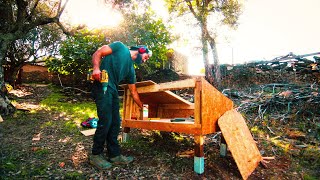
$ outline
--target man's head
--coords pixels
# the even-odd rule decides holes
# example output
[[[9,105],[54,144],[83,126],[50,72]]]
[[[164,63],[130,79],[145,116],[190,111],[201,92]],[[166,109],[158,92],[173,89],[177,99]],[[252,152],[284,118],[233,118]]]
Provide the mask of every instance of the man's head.
[[[136,64],[140,65],[142,63],[146,62],[152,55],[152,51],[147,48],[147,47],[143,45],[138,45],[140,46],[134,46],[130,47],[130,50],[136,51],[138,52],[135,59],[134,60]]]

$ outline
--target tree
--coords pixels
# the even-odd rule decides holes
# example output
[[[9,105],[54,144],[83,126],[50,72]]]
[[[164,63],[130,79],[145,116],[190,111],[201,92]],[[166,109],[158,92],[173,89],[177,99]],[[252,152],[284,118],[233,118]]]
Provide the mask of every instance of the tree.
[[[33,1],[21,0],[2,0],[0,6],[0,69],[0,86],[2,90],[4,86],[4,77],[3,66],[5,58],[9,51],[17,47],[16,45],[22,45],[23,41],[28,35],[31,31],[38,27],[52,23],[57,24],[63,31],[67,33],[67,31],[64,27],[60,22],[59,19],[68,1],[66,0],[64,4],[62,4],[62,0],[58,1],[32,0]],[[1,96],[0,101],[4,103],[0,103],[1,114],[6,115],[12,113],[12,110],[8,110],[8,103],[3,99],[7,99],[5,92],[1,91],[0,94]]]
[[[159,69],[163,69],[168,60],[168,56],[167,55],[169,50],[167,46],[173,42],[175,38],[170,32],[171,27],[165,25],[165,24],[161,18],[155,16],[155,13],[149,8],[151,4],[150,0],[118,0],[113,2],[116,7],[120,10],[123,15],[124,19],[122,24],[118,27],[115,35],[108,33],[108,37],[111,37],[111,39],[117,39],[122,41],[128,45],[134,45],[143,44],[148,45],[149,48],[152,49],[153,55],[149,60],[147,65],[142,65],[139,69],[143,74],[147,75]]]
[[[217,34],[214,32],[210,32],[208,21],[209,16],[215,15],[215,17],[221,17],[220,19],[222,23],[231,27],[235,28],[241,11],[241,7],[240,3],[236,0],[165,0],[167,4],[168,9],[170,13],[177,13],[178,16],[181,16],[187,13],[191,13],[195,18],[199,24],[201,31],[201,38],[203,58],[204,63],[205,67],[205,74],[208,81],[212,84],[219,86],[220,84],[220,72],[218,54],[216,46],[216,42]],[[214,65],[214,75],[212,68],[209,64],[208,51],[208,44],[209,44],[213,55]]]
[[[52,58],[45,63],[49,68],[49,70],[62,74],[73,74],[80,75],[86,73],[92,66],[91,61],[92,55],[98,48],[104,44],[107,44],[114,41],[121,41],[128,46],[141,45],[141,44],[148,45],[149,48],[152,49],[153,55],[148,62],[148,64],[140,67],[139,71],[142,71],[145,75],[163,67],[167,60],[167,52],[168,50],[167,45],[172,42],[172,37],[168,29],[164,24],[161,19],[154,19],[152,12],[147,11],[143,14],[137,14],[127,9],[127,11],[122,11],[124,19],[122,23],[117,28],[108,28],[92,31],[84,30],[74,35],[76,36],[68,36],[66,40],[61,44],[60,53],[62,57],[60,59],[56,58]]]
[[[149,61],[147,65],[142,65],[141,69],[146,75],[154,71],[159,69],[163,69],[168,60],[167,54],[169,50],[168,45],[172,43],[175,37],[172,36],[170,32],[170,28],[165,25],[161,18],[155,18],[153,11],[148,10],[148,11],[142,14],[132,13],[126,13],[124,16],[125,18],[122,25],[126,30],[125,34],[127,38],[124,38],[124,42],[129,45],[135,45],[144,44],[148,46],[152,50],[153,54]],[[129,24],[125,22],[132,22]]]
[[[32,29],[24,38],[18,39],[10,44],[4,59],[5,60],[3,64],[6,65],[7,75],[7,80],[9,84],[15,86],[16,82],[16,79],[20,69],[27,63],[42,62],[47,58],[57,55],[58,51],[58,47],[61,40],[62,33],[59,29],[55,24],[46,25]]]
[[[107,43],[105,35],[99,31],[89,33],[89,31],[84,29],[76,33],[72,36],[68,36],[61,44],[59,51],[62,58],[51,58],[46,60],[46,65],[50,71],[66,75],[77,75],[86,74],[92,65],[91,63],[92,55],[98,48]]]

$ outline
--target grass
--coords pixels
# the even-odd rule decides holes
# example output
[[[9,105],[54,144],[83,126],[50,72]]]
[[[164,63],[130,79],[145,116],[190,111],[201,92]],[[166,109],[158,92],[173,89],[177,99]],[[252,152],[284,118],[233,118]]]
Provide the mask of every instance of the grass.
[[[41,101],[41,106],[44,110],[48,111],[59,112],[59,113],[56,118],[61,118],[65,120],[71,120],[77,124],[79,124],[87,119],[87,118],[92,117],[97,117],[96,110],[96,108],[94,102],[77,102],[73,103],[61,101],[62,100],[66,97],[59,93],[55,91],[54,92],[50,94],[47,98]],[[70,126],[70,124],[65,124],[66,126]]]

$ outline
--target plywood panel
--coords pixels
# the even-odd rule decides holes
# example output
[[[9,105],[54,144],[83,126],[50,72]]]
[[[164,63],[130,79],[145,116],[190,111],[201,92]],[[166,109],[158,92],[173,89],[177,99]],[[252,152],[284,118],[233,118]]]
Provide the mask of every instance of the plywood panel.
[[[181,104],[192,105],[193,103],[187,101],[175,94],[170,91],[159,91],[159,92],[141,93],[139,93],[140,98],[143,103],[146,104]]]
[[[201,82],[201,122],[203,129],[203,134],[207,134],[215,132],[217,129],[217,120],[227,111],[233,109],[233,103],[230,99],[225,96],[220,92],[204,79],[202,77]]]
[[[248,128],[242,115],[235,110],[231,110],[226,112],[223,116],[219,118],[218,123],[221,130],[223,136],[231,152],[234,159],[243,178],[243,179],[247,179],[248,177],[254,170],[258,165],[262,158],[254,140]]]

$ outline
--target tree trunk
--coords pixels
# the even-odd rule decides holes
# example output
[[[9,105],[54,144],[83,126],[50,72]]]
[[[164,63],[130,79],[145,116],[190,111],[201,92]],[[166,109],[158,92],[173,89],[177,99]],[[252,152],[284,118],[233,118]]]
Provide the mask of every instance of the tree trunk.
[[[18,82],[16,82],[18,74],[19,73],[21,68],[22,68],[23,64],[22,64],[18,66],[13,66],[9,67],[8,78],[8,83],[13,86],[14,90],[16,87],[16,83]]]
[[[4,72],[3,63],[5,55],[6,52],[8,47],[9,42],[10,41],[3,38],[1,38],[0,41],[1,45],[0,50],[0,114],[5,116],[8,115],[12,114],[16,109],[11,103],[7,96],[7,90],[5,86],[4,79]]]
[[[214,71],[214,75],[216,82],[215,80],[215,85],[216,87],[220,87],[221,83],[221,78],[220,65],[219,61],[218,54],[215,41],[214,38],[210,37],[209,33],[208,35],[208,39],[211,49],[213,55],[214,67],[213,66]]]
[[[65,33],[69,34],[67,31],[59,21],[59,19],[65,8],[69,0],[64,1],[62,6],[62,0],[60,0],[57,8],[52,10],[57,10],[56,16],[50,16],[42,15],[38,16],[35,12],[36,8],[38,7],[39,1],[34,1],[37,3],[33,3],[29,1],[6,1],[0,5],[4,6],[3,7],[0,15],[0,19],[3,23],[2,22],[3,27],[0,27],[1,32],[0,35],[0,98],[0,114],[7,115],[13,112],[12,107],[14,108],[10,101],[8,100],[5,86],[4,79],[3,61],[5,60],[5,56],[8,49],[9,44],[13,42],[18,39],[25,37],[33,28],[51,23],[56,23]]]
[[[212,71],[212,69],[209,63],[208,52],[208,46],[207,35],[206,26],[206,22],[205,20],[202,24],[201,22],[201,38],[202,46],[203,56],[203,60],[205,68],[205,76],[208,82],[213,85],[215,80],[214,75]]]

